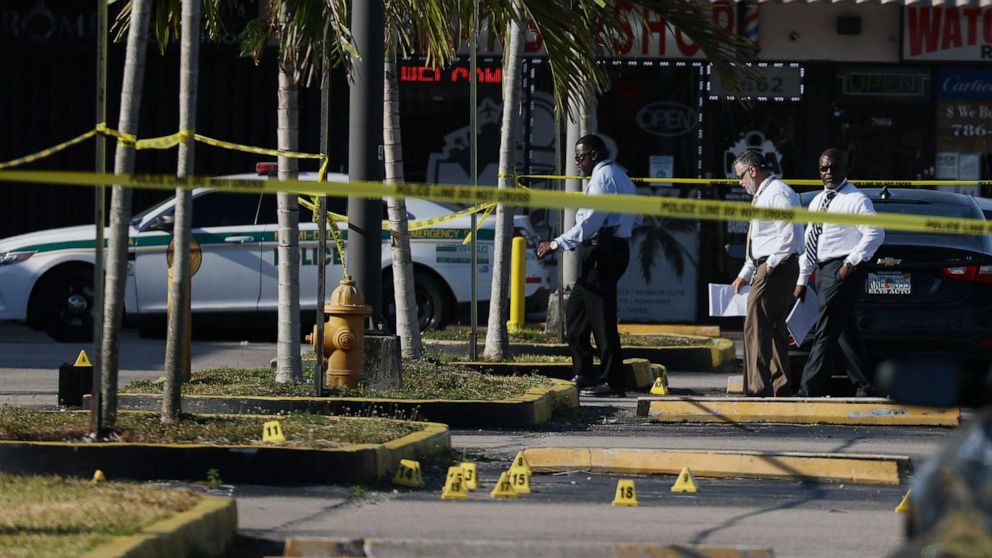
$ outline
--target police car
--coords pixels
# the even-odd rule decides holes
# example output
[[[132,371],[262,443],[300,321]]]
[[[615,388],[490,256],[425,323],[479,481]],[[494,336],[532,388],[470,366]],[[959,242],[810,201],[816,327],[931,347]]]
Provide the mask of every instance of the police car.
[[[237,314],[273,319],[277,310],[277,236],[276,195],[239,194],[200,188],[193,191],[193,233],[201,261],[192,281],[192,310],[195,317],[230,317]],[[40,231],[0,240],[0,320],[21,320],[59,340],[85,340],[92,335],[94,228],[90,225]],[[410,233],[418,316],[422,330],[442,328],[457,316],[458,305],[471,302],[470,245],[463,242],[470,231],[470,216],[462,216]],[[165,320],[167,282],[167,249],[172,236],[174,201],[172,197],[133,217],[129,226],[130,242],[125,308],[129,322],[156,331]],[[316,308],[317,258],[317,228],[310,211],[300,207],[300,307],[312,315]],[[478,299],[488,301],[491,288],[491,261],[495,218],[489,218],[480,225],[478,241]],[[527,250],[526,295],[531,302],[545,298],[552,285],[554,266],[537,259],[533,250]],[[409,221],[447,216],[461,208],[452,205],[412,198],[406,200]],[[386,316],[394,314],[388,230],[383,232],[382,265]],[[326,281],[328,296],[343,275],[339,256],[329,235]],[[538,240],[527,217],[516,215],[514,234],[523,234],[532,246]],[[346,215],[347,198],[328,198],[328,211]],[[347,175],[330,174],[327,181],[347,182]],[[314,173],[301,173],[301,180],[315,180]],[[265,178],[258,175],[237,175],[229,178]],[[347,224],[338,225],[347,243]],[[381,213],[386,220],[385,202]]]

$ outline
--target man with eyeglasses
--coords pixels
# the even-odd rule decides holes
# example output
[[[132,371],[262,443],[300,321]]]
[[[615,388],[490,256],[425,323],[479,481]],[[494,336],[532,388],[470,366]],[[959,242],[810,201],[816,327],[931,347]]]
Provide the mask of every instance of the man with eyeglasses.
[[[744,331],[745,354],[744,359],[745,368],[744,389],[746,395],[761,397],[788,397],[794,393],[790,383],[789,350],[789,335],[786,319],[795,302],[793,292],[799,273],[799,255],[803,250],[803,238],[802,227],[785,221],[764,221],[755,219],[750,222],[747,235],[745,263],[732,284],[738,294],[746,284],[752,285],[748,297]],[[752,196],[752,205],[759,208],[792,209],[800,207],[799,197],[788,185],[768,170],[764,158],[757,152],[749,150],[740,154],[734,162],[734,169],[742,187]]]
[[[805,232],[805,252],[800,261],[800,274],[793,294],[798,300],[804,298],[809,277],[814,271],[816,291],[819,301],[819,314],[814,329],[814,340],[797,395],[810,397],[826,395],[826,383],[834,367],[833,359],[838,358],[856,389],[856,396],[863,397],[875,395],[870,379],[867,354],[856,325],[855,299],[864,287],[865,273],[861,265],[872,257],[884,240],[883,229],[866,225],[849,226],[826,223],[808,223]],[[871,200],[847,180],[846,160],[843,152],[834,147],[823,152],[819,160],[819,174],[825,189],[814,198],[809,207],[810,211],[874,215],[875,211]]]
[[[633,228],[640,220],[639,216],[582,208],[577,210],[575,225],[554,240],[541,242],[538,247],[538,257],[560,250],[579,250],[579,275],[566,304],[566,336],[571,351],[576,382],[583,395],[598,397],[625,397],[625,377],[617,321],[617,284],[629,264],[629,241]],[[575,161],[582,175],[590,178],[584,191],[587,196],[624,194],[635,195],[636,189],[624,170],[611,161],[604,141],[598,135],[586,135],[577,142],[575,149]],[[600,375],[593,368],[593,351],[590,341],[590,334],[594,338],[600,359]]]

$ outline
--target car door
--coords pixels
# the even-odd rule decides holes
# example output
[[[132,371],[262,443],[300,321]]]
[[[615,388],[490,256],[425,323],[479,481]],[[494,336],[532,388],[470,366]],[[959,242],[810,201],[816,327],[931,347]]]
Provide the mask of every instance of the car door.
[[[260,195],[205,191],[196,193],[192,203],[192,215],[193,235],[201,254],[201,265],[192,278],[192,308],[194,313],[254,312],[257,308],[261,283],[261,254],[262,228],[256,224]],[[171,232],[144,230],[138,234],[135,244],[134,273],[140,314],[165,314],[166,308],[168,269],[166,251],[172,236]],[[170,208],[163,214],[171,216],[174,209]]]
[[[275,312],[278,307],[278,243],[277,239],[278,223],[275,195],[263,195],[260,213],[260,222],[264,223],[264,240],[262,246],[261,291],[259,309],[266,312]],[[318,253],[317,226],[313,221],[312,212],[301,205],[299,217],[300,241],[299,294],[301,310],[312,310],[316,308],[317,288],[317,259]],[[328,298],[339,283],[343,274],[340,256],[332,236],[328,234],[326,256],[326,274],[325,278],[326,294]],[[347,214],[347,198],[328,197],[328,211],[342,215]],[[339,225],[339,229],[346,236],[346,226]]]

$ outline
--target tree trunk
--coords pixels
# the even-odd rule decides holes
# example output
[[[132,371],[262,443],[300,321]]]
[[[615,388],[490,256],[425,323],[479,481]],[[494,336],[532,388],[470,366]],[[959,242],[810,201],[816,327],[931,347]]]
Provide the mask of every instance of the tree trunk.
[[[180,389],[186,374],[189,348],[186,343],[189,324],[186,319],[191,305],[191,279],[190,242],[192,237],[191,222],[192,213],[191,192],[187,189],[177,188],[175,200],[174,230],[173,243],[174,247],[171,280],[169,284],[169,302],[165,362],[165,382],[161,418],[161,422],[168,424],[178,420],[181,409]],[[179,130],[194,131],[196,126],[196,114],[200,28],[201,0],[182,0],[180,83],[179,101],[180,107]],[[190,134],[178,146],[177,176],[181,179],[194,173],[194,140]]]
[[[300,342],[299,261],[300,255],[297,193],[278,193],[277,197],[278,217],[278,307],[277,362],[276,381],[282,383],[302,380],[301,351]],[[279,73],[278,106],[278,146],[279,150],[298,151],[299,144],[298,115],[299,111],[297,90],[293,78],[293,69],[282,64]],[[294,179],[298,176],[297,159],[279,156],[279,180]]]
[[[596,133],[596,113],[595,106],[596,98],[595,94],[590,92],[584,96],[584,100],[573,100],[571,104],[572,111],[569,117],[567,127],[566,166],[566,176],[576,176],[579,172],[578,167],[574,160],[574,149],[577,142],[583,136]],[[570,289],[578,278],[578,264],[577,251],[563,251],[560,264],[563,268],[563,285],[566,289]],[[562,232],[569,230],[575,223],[576,210],[572,208],[565,208],[562,226]],[[565,181],[565,192],[583,192],[583,181],[579,179],[571,179]]]
[[[120,331],[124,310],[125,287],[127,267],[129,224],[131,209],[131,190],[114,185],[112,191],[105,285],[104,307],[98,310],[104,313],[104,328],[101,352],[102,422],[105,428],[113,426],[116,418]],[[121,91],[121,107],[117,129],[128,134],[137,134],[139,110],[141,105],[142,89],[151,5],[150,0],[134,0],[127,42],[124,73]],[[115,174],[133,174],[136,156],[132,145],[126,145],[118,141],[115,156]]]
[[[500,204],[496,209],[495,237],[493,253],[492,285],[490,298],[488,326],[483,357],[488,360],[495,361],[503,360],[509,356],[509,345],[506,326],[509,302],[509,262],[513,209]],[[504,51],[503,104],[499,165],[499,190],[514,187],[512,175],[515,171],[515,145],[519,103],[519,91],[522,80],[520,62],[523,46],[523,27],[521,21],[515,19],[510,22],[508,31],[509,45]],[[519,0],[514,0],[514,10],[518,13],[522,12]]]
[[[396,320],[396,334],[400,337],[402,357],[417,358],[422,355],[422,347],[414,287],[413,268],[405,200],[401,198],[386,198],[391,239],[393,285]],[[404,182],[397,74],[396,69],[396,41],[395,30],[390,29],[386,56],[384,80],[384,122],[383,127],[385,167],[385,182],[391,184]]]

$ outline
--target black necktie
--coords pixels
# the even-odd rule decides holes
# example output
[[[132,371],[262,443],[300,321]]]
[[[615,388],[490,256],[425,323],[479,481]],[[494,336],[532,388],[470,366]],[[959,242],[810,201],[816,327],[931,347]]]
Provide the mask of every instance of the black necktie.
[[[818,241],[823,229],[823,223],[813,223],[812,233],[806,238],[805,255],[811,265],[815,268],[818,262],[817,257],[818,245]],[[837,191],[831,190],[826,193],[825,198],[821,204],[819,211],[826,212],[831,202],[836,195]]]

